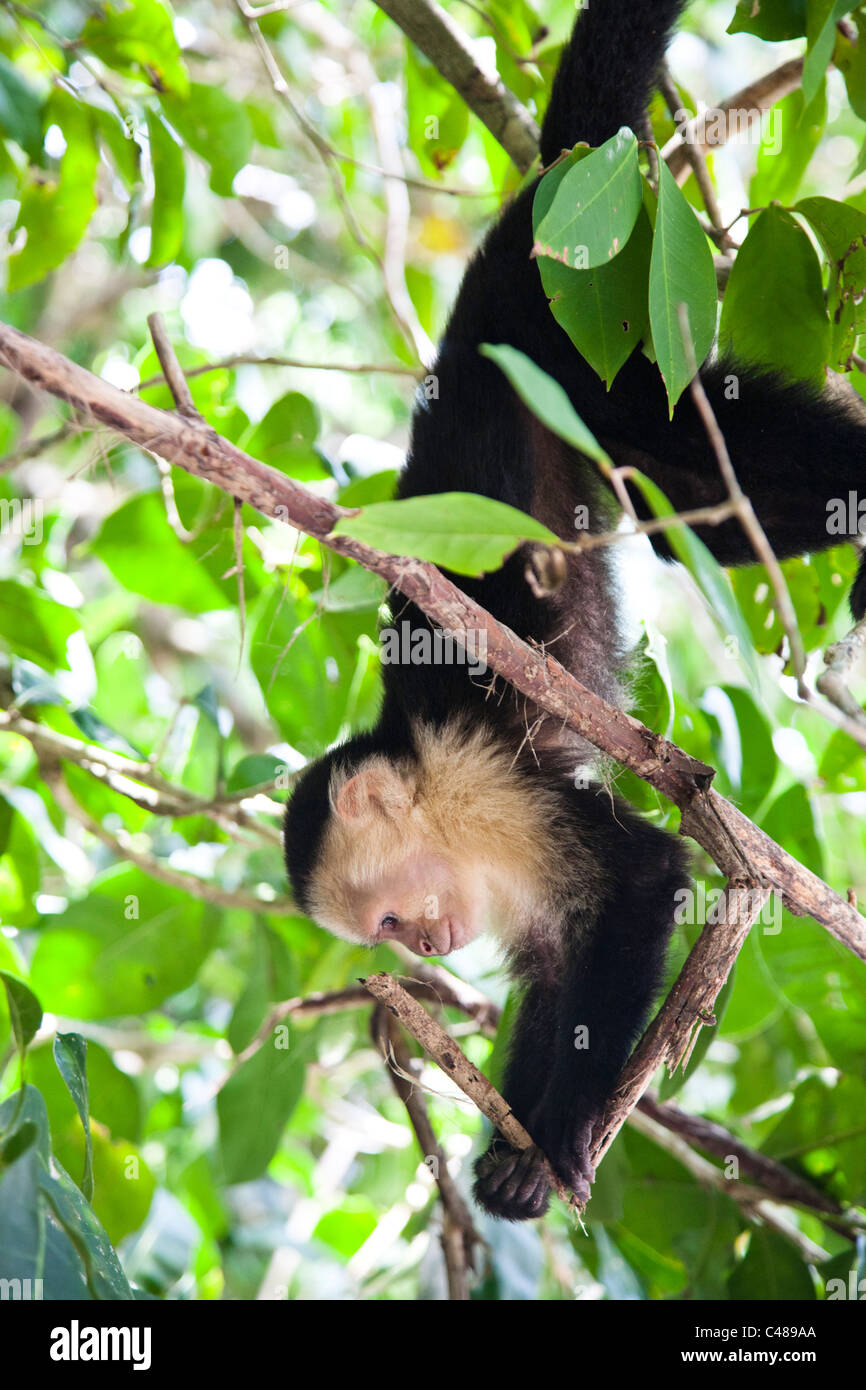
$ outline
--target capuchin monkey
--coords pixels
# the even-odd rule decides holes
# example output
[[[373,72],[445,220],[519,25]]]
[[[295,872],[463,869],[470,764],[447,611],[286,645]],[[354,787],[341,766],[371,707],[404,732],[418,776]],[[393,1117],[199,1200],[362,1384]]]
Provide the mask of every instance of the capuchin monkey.
[[[475,1198],[492,1215],[515,1221],[540,1216],[549,1202],[544,1155],[579,1200],[589,1195],[591,1135],[660,989],[676,893],[689,882],[683,845],[577,769],[590,769],[595,749],[510,690],[493,694],[458,665],[384,665],[384,695],[378,722],[310,765],[296,787],[285,817],[285,859],[297,902],[316,922],[348,941],[371,946],[398,941],[421,957],[445,956],[490,930],[523,992],[506,1068],[503,1094],[538,1146],[520,1153],[496,1136],[476,1166]],[[467,270],[435,364],[439,398],[418,403],[399,497],[472,490],[530,513],[563,538],[573,538],[576,506],[586,506],[595,532],[616,526],[618,509],[594,465],[549,431],[522,405],[500,370],[477,351],[481,343],[509,344],[524,352],[563,385],[580,415],[618,465],[634,464],[660,486],[678,512],[720,503],[726,496],[715,455],[687,392],[670,418],[659,368],[636,348],[608,392],[551,315],[532,253],[532,185],[506,208]],[[715,362],[700,373],[742,485],[780,558],[829,546],[826,500],[866,485],[866,426],[836,400],[730,362]],[[680,0],[595,0],[579,14],[555,80],[540,142],[545,167],[580,140],[597,147],[627,124],[639,133]],[[526,582],[527,548],[522,546],[499,570],[476,580],[456,579],[471,596],[524,639],[545,645],[580,681],[612,704],[625,703],[629,654],[621,634],[615,578],[607,547],[568,557],[565,581],[551,597],[537,596]],[[737,519],[697,531],[724,566],[755,558]],[[866,572],[862,564],[851,600],[856,617],[866,608]],[[410,604],[398,616],[430,636],[430,620]],[[722,384],[732,372],[739,381],[739,399],[727,400]]]

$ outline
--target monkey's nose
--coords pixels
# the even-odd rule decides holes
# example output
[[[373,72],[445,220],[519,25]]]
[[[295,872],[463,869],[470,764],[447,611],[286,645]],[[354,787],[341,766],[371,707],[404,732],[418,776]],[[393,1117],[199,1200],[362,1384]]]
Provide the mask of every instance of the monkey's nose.
[[[428,955],[435,954],[434,948],[430,941],[425,938],[421,940],[420,946],[423,952]]]

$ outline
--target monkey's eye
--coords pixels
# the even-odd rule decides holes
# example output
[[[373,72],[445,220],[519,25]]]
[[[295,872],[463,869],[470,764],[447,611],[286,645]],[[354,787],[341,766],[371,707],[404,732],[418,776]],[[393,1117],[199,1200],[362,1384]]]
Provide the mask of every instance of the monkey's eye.
[[[399,918],[393,914],[387,914],[380,920],[380,928],[384,930],[394,930],[399,924]]]

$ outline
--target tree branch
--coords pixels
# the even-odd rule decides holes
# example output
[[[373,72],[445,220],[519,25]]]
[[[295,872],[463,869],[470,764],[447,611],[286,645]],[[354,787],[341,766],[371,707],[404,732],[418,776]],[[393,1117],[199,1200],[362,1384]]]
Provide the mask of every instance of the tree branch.
[[[866,960],[866,924],[858,911],[768,837],[729,802],[709,787],[714,771],[584,687],[551,656],[528,645],[466,595],[431,564],[387,554],[334,531],[339,518],[352,514],[249,456],[207,427],[155,408],[123,392],[14,328],[0,324],[0,362],[33,384],[70,403],[84,415],[210,482],[266,514],[297,528],[379,574],[466,646],[484,632],[488,667],[556,719],[580,733],[601,750],[633,770],[682,809],[682,830],[697,840],[716,860],[726,877],[756,881],[780,894],[793,913],[811,915],[861,959]]]
[[[468,38],[435,0],[377,0],[378,5],[403,31],[461,97],[494,136],[522,173],[528,171],[538,154],[540,132],[531,115],[497,77],[490,77],[480,69]]]
[[[680,1135],[693,1147],[700,1148],[726,1161],[736,1159],[738,1168],[756,1182],[774,1201],[803,1207],[821,1213],[828,1224],[852,1240],[855,1229],[864,1227],[864,1218],[857,1213],[848,1214],[834,1198],[778,1161],[748,1146],[724,1127],[702,1117],[687,1113],[671,1102],[663,1103],[646,1094],[639,1102],[638,1109],[662,1126]]]
[[[701,1027],[715,1024],[714,1005],[751,927],[769,896],[768,889],[750,886],[741,880],[726,884],[721,913],[714,911],[714,922],[707,922],[684,964],[671,990],[623,1070],[614,1093],[607,1103],[602,1120],[593,1133],[592,1160],[596,1166],[607,1151],[620,1128],[643,1094],[659,1065],[666,1062],[672,1072],[681,1063],[685,1068]]]

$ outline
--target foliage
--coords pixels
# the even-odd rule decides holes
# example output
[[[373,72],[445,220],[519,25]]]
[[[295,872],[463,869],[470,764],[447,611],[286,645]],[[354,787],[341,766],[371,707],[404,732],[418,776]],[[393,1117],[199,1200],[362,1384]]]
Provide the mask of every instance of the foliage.
[[[278,834],[279,805],[302,761],[375,716],[380,681],[375,632],[384,594],[376,577],[242,507],[238,555],[231,501],[214,487],[100,433],[6,377],[0,402],[0,680],[20,725],[0,727],[0,1277],[44,1278],[46,1297],[167,1298],[408,1298],[443,1295],[435,1191],[367,1031],[366,1008],[268,1022],[276,1002],[346,987],[373,968],[405,971],[403,960],[331,940],[287,905]],[[195,405],[213,428],[273,466],[361,512],[345,530],[467,570],[495,564],[536,524],[473,503],[391,504],[396,451],[405,441],[415,356],[385,298],[378,262],[388,214],[365,72],[396,85],[406,126],[413,236],[405,283],[422,330],[435,338],[476,233],[519,180],[492,137],[374,6],[329,0],[321,33],[290,8],[262,19],[262,32],[289,78],[289,99],[341,158],[330,169],[271,85],[236,9],[194,0],[173,12],[164,0],[47,0],[37,8],[0,0],[0,215],[9,250],[3,318],[131,390],[159,373],[145,315],[159,308],[187,369],[237,355],[404,366],[407,376],[233,363],[190,378]],[[731,22],[712,74],[682,72],[707,100],[807,47],[805,90],[784,98],[758,138],[714,156],[712,168],[746,216],[732,230],[741,246],[721,309],[721,344],[788,375],[813,380],[850,366],[863,332],[866,64],[827,0],[742,1],[736,9],[706,0],[686,20],[701,48]],[[666,570],[637,542],[621,547],[645,662],[635,677],[635,715],[718,769],[716,785],[812,870],[866,897],[866,759],[854,741],[797,699],[768,575],[757,565],[727,577],[689,531],[672,542],[682,566]],[[866,1204],[866,1108],[862,1077],[866,968],[814,924],[779,911],[756,926],[686,1076],[665,1091],[805,1175],[847,1207]],[[535,199],[539,273],[557,319],[608,387],[632,349],[654,353],[673,404],[689,380],[677,306],[685,301],[696,358],[709,352],[719,310],[700,194],[665,175],[655,198],[645,150],[623,133],[598,152],[579,148],[541,181]],[[541,1229],[484,1226],[491,1255],[477,1298],[815,1298],[823,1285],[795,1245],[761,1227],[643,1134],[625,1131],[599,1170],[585,1238],[557,1207]],[[541,111],[574,5],[492,0],[455,17],[485,41],[517,97]],[[843,547],[782,565],[812,661],[844,630],[854,554]],[[550,426],[606,464],[606,455],[531,363],[493,343],[487,352]],[[425,1072],[435,1130],[463,1186],[480,1126]],[[503,1003],[494,957],[474,945],[448,965]],[[852,1247],[815,1214],[785,1214],[841,1268]],[[647,783],[621,772],[616,785],[661,825],[676,819]],[[679,925],[672,973],[699,931],[701,917]],[[487,1067],[492,1043],[479,1033],[462,1039],[477,1066]],[[694,866],[708,897],[721,881],[700,855]],[[652,112],[659,144],[674,126],[658,102]],[[165,385],[144,387],[145,400],[170,408]],[[275,1249],[288,1284],[268,1284]]]

